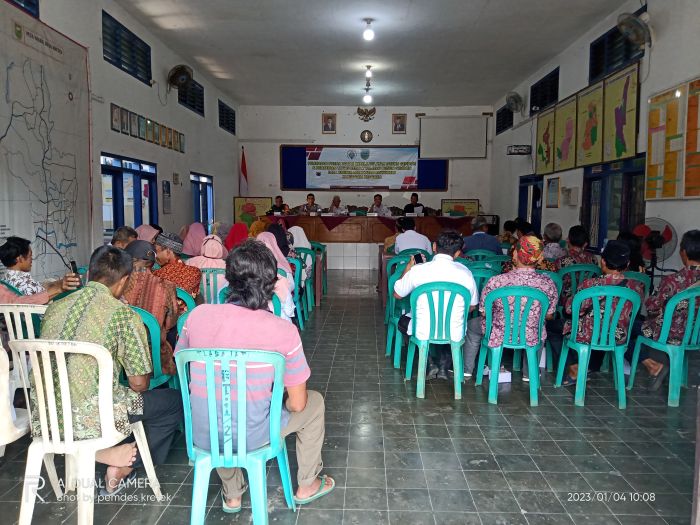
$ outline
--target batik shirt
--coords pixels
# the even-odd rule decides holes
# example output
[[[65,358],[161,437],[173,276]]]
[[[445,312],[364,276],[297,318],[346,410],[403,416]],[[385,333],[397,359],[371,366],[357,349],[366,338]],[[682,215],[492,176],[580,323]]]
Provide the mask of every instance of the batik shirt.
[[[570,247],[567,254],[557,260],[556,265],[557,269],[564,268],[576,264],[597,264],[596,256],[582,249],[575,247]],[[561,298],[562,303],[564,306],[566,300],[571,294],[571,279],[569,275],[564,275]]]
[[[131,432],[128,414],[139,415],[143,413],[143,398],[140,394],[121,384],[119,380],[122,370],[129,376],[146,375],[152,373],[152,364],[145,329],[138,315],[127,306],[113,297],[109,289],[102,284],[92,281],[82,289],[49,306],[42,322],[41,338],[88,342],[103,345],[113,357],[113,399],[114,421],[117,431],[128,436]],[[72,354],[68,356],[67,364],[72,410],[74,437],[78,439],[91,439],[100,437],[99,390],[98,370],[94,358],[86,355]],[[40,435],[40,426],[37,409],[36,390],[33,386],[31,390],[33,436]],[[53,377],[58,406],[60,406],[59,378],[56,370]],[[60,409],[58,415],[60,428],[64,427]]]
[[[647,317],[642,328],[643,335],[656,340],[660,337],[665,307],[669,300],[678,293],[700,282],[700,266],[689,266],[674,274],[664,277],[660,282],[654,294],[647,299],[646,303]],[[686,327],[688,308],[688,301],[682,301],[673,313],[672,321],[668,341],[672,344],[679,344],[682,340]]]
[[[182,260],[178,259],[174,262],[168,263],[152,273],[160,278],[175,284],[175,286],[181,288],[194,297],[200,292],[201,272],[197,267],[186,265]]]
[[[557,260],[567,255],[565,250],[556,242],[552,242],[550,243],[546,243],[544,248],[543,257],[546,259],[550,259]]]
[[[41,293],[46,291],[44,286],[33,278],[29,272],[27,272],[2,268],[0,271],[0,280],[4,281],[16,288],[24,295],[31,295]]]
[[[644,298],[644,284],[637,280],[627,279],[621,274],[609,274],[598,277],[588,279],[579,284],[578,291],[597,286],[625,286],[639,294],[640,300]],[[588,299],[582,302],[579,313],[578,333],[576,337],[576,342],[587,343],[591,342],[595,320],[592,300]],[[632,310],[632,303],[627,300],[620,316],[616,329],[616,343],[621,344],[627,340],[628,332]],[[598,300],[601,308],[601,315],[611,317],[617,306],[618,299],[613,299],[610,312],[605,312],[605,297]],[[565,310],[570,316],[572,312],[573,297],[569,297],[566,302]],[[567,334],[571,333],[572,325],[571,320],[566,320],[562,333]]]
[[[486,334],[485,319],[485,298],[489,292],[507,286],[522,286],[540,290],[546,294],[549,300],[549,304],[546,315],[553,315],[556,309],[558,297],[556,286],[552,280],[546,275],[537,273],[533,268],[516,268],[508,273],[495,276],[488,280],[482,291],[479,309],[482,316],[482,329]],[[502,345],[505,332],[505,319],[502,306],[502,301],[498,300],[493,303],[491,333],[488,346],[492,348]],[[539,344],[538,329],[541,313],[541,306],[539,302],[533,302],[526,324],[526,337],[527,345],[534,346]],[[543,325],[542,340],[547,338],[546,330]],[[512,309],[513,303],[512,297],[509,302]]]

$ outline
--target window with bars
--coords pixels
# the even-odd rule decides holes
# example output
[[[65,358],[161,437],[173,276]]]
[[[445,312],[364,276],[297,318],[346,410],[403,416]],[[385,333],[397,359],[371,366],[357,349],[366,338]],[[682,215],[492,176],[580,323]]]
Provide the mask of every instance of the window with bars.
[[[39,0],[10,0],[10,2],[16,5],[29,14],[35,18],[39,18]]]
[[[103,10],[102,19],[103,59],[150,86],[152,77],[151,62],[151,47],[147,44],[109,14]]]
[[[204,116],[204,87],[194,80],[191,80],[187,86],[178,89],[178,102],[182,105],[190,109],[199,115]]]
[[[496,135],[497,135],[513,127],[513,112],[505,105],[496,111]]]
[[[236,115],[235,110],[220,100],[218,100],[219,122],[219,126],[223,129],[229,132],[234,135],[236,134]]]
[[[616,26],[592,42],[589,49],[589,83],[594,83],[608,75],[623,68],[632,63],[640,59],[644,56],[644,47],[640,47],[633,44],[624,37]],[[646,11],[646,5],[633,14],[638,15]]]
[[[559,78],[559,66],[551,72],[530,87],[530,114],[531,116],[555,104],[558,100]]]

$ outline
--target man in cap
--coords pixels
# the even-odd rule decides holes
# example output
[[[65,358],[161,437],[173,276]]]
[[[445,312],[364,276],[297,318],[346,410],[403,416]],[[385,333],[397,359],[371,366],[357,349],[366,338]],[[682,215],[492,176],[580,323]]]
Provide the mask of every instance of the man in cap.
[[[160,326],[160,350],[162,371],[167,374],[176,375],[176,370],[173,355],[173,350],[177,337],[176,327],[179,311],[175,285],[153,274],[151,270],[155,262],[155,253],[153,244],[142,240],[132,241],[124,250],[133,257],[133,270],[128,279],[122,295],[123,299],[130,305],[139,307],[154,315]]]
[[[488,230],[489,224],[487,220],[484,216],[476,216],[472,222],[472,235],[464,238],[463,253],[467,253],[468,251],[477,249],[490,251],[497,255],[501,255],[502,251],[499,240],[494,236],[488,234]]]
[[[201,276],[201,272],[198,268],[184,264],[180,256],[183,249],[183,242],[181,238],[173,233],[165,232],[158,235],[155,240],[155,254],[156,260],[161,268],[152,272],[158,277],[171,282],[194,297],[198,295],[200,287]]]

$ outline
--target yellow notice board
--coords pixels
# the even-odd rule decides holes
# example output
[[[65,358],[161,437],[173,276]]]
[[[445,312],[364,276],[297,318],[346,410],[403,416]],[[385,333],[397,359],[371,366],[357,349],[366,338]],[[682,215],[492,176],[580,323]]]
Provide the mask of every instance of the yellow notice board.
[[[577,98],[574,96],[557,105],[555,112],[555,140],[554,171],[559,171],[571,169],[575,167],[576,130],[577,108]]]
[[[554,169],[554,121],[555,113],[553,109],[549,111],[538,115],[537,123],[536,156],[536,173],[541,174],[552,173]]]
[[[686,131],[685,166],[684,197],[700,197],[700,78],[690,82],[688,86],[687,120]]]
[[[602,145],[603,89],[603,81],[577,93],[577,112],[576,165],[580,167],[602,162]]]
[[[614,161],[634,156],[636,152],[638,95],[638,64],[634,64],[617,74],[605,79],[604,102],[604,113],[603,158],[605,162]]]
[[[650,97],[647,138],[646,173],[646,199],[678,198],[682,196],[684,164],[685,128],[685,109],[687,101],[687,84],[684,84]]]

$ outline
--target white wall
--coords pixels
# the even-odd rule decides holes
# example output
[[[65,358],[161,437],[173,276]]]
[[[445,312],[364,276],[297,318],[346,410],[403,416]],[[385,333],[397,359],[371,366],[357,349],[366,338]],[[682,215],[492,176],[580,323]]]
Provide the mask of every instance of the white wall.
[[[306,191],[280,191],[279,146],[283,144],[360,145],[360,133],[366,129],[372,131],[374,137],[370,145],[416,145],[419,137],[419,124],[415,113],[425,113],[429,115],[480,115],[484,112],[493,110],[490,106],[478,107],[377,107],[376,117],[368,122],[361,121],[356,113],[358,107],[241,106],[239,113],[240,130],[239,137],[240,144],[244,147],[248,172],[250,196],[273,196],[281,192],[287,203],[291,206],[305,202]],[[491,171],[490,146],[486,159],[454,159],[449,161],[449,187],[447,192],[420,192],[420,200],[424,205],[439,208],[442,198],[478,198],[487,212],[491,198],[489,179]],[[344,192],[314,190],[317,201],[323,207],[329,206],[333,195],[337,193],[345,204],[370,206],[374,192]],[[407,131],[405,135],[392,135],[391,130],[391,113],[404,113],[408,114]],[[337,113],[337,134],[324,136],[321,131],[321,117],[324,112]],[[403,207],[408,200],[411,192],[382,192],[385,204]]]
[[[649,96],[690,78],[700,76],[700,30],[700,13],[697,0],[648,0],[648,10],[655,35],[652,51],[647,50],[640,69],[641,79],[638,152],[646,152],[647,100]],[[514,217],[517,213],[518,176],[534,173],[529,157],[507,157],[504,150],[508,144],[530,144],[535,145],[536,120],[530,121],[515,114],[514,121],[515,129],[503,133],[493,138],[492,209],[503,217]],[[619,12],[632,12],[639,8],[638,0],[630,0],[618,10],[596,24],[573,44],[513,88],[527,98],[531,84],[556,67],[560,66],[559,81],[559,100],[563,100],[588,85],[589,46],[592,41],[614,26]],[[681,235],[684,231],[700,227],[700,201],[696,200],[647,202],[647,216],[658,216],[670,221]],[[542,224],[552,221],[559,222],[565,229],[578,222],[579,206],[555,209],[543,208]],[[561,185],[582,187],[583,169],[576,169],[558,173]],[[670,267],[678,267],[680,263],[677,255],[667,262]],[[501,107],[504,102],[504,95],[493,104],[495,108]]]
[[[63,0],[41,2],[40,13],[42,21],[88,48],[90,64],[92,131],[93,219],[92,239],[95,246],[102,243],[100,155],[102,151],[131,157],[158,164],[159,222],[165,229],[177,232],[182,224],[192,222],[193,215],[189,177],[191,171],[213,176],[214,184],[216,218],[223,220],[232,220],[232,198],[237,190],[238,164],[238,150],[236,137],[218,127],[218,98],[235,108],[235,103],[213,86],[201,71],[195,69],[195,79],[205,87],[205,119],[177,102],[177,91],[166,94],[166,76],[171,66],[187,62],[172,52],[167,44],[158,40],[112,0]],[[150,87],[105,61],[102,55],[101,29],[102,8],[151,46],[152,60],[152,75],[157,84]],[[184,133],[186,138],[186,153],[184,154],[111,131],[110,124],[110,103],[117,104]],[[161,180],[172,180],[173,173],[180,173],[181,186],[172,186],[172,214],[162,214]]]

